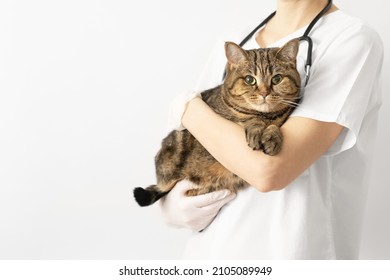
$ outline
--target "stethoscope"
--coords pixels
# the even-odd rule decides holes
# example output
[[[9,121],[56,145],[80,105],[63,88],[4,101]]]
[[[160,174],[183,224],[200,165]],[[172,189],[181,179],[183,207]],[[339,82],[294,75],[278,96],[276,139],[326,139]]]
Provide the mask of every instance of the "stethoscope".
[[[304,33],[301,37],[297,38],[301,41],[306,41],[308,45],[307,56],[305,66],[305,86],[306,86],[309,80],[310,76],[310,71],[312,63],[312,52],[313,44],[312,40],[309,36],[309,34],[314,26],[321,17],[331,8],[332,4],[332,0],[329,0],[327,4],[311,22],[306,29]],[[276,11],[272,13],[264,20],[252,31],[243,39],[239,45],[241,47],[254,36],[254,34],[268,22],[276,13]],[[226,70],[223,75],[223,81],[226,75]]]

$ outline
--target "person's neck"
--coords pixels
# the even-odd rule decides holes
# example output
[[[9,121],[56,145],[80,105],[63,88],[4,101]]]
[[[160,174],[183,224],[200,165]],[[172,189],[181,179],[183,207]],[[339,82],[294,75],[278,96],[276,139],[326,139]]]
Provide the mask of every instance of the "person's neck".
[[[256,36],[256,40],[261,47],[266,47],[284,37],[302,28],[310,23],[314,18],[327,4],[329,0],[277,0],[277,5],[276,14]],[[337,10],[337,7],[333,5],[328,11],[327,13]]]
[[[276,16],[272,19],[273,23],[281,28],[291,30],[289,31],[294,31],[299,29],[310,23],[315,16],[328,4],[328,0],[277,0]]]

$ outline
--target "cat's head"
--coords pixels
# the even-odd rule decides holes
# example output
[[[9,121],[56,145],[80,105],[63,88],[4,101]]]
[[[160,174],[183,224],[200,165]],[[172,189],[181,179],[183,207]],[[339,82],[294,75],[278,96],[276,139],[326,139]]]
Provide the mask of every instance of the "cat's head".
[[[254,50],[245,50],[236,44],[231,42],[225,42],[225,50],[227,59],[226,76],[224,83],[226,97],[231,105],[245,109],[245,111],[269,113],[286,109],[288,107],[294,107],[299,103],[300,87],[300,76],[296,68],[296,57],[298,52],[299,44],[298,38],[288,42],[280,48],[262,48]]]

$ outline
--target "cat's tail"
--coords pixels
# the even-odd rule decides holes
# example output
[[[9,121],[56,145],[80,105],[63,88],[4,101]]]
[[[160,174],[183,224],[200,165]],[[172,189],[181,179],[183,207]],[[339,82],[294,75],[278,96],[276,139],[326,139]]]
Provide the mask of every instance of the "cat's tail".
[[[169,192],[161,192],[156,185],[152,185],[144,189],[144,188],[139,187],[135,188],[133,192],[134,196],[135,199],[140,206],[148,206],[152,204],[167,194]]]

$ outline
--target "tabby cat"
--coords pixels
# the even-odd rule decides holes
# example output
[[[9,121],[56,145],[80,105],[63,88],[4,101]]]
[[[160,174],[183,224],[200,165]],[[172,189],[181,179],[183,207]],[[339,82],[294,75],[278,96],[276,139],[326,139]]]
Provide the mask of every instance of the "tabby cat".
[[[298,104],[300,96],[300,77],[296,67],[296,58],[299,46],[299,41],[295,39],[288,42],[280,48],[263,48],[251,50],[245,50],[234,43],[230,42],[225,43],[225,51],[227,59],[226,77],[222,85],[201,93],[202,99],[218,114],[229,120],[238,124],[244,128],[248,145],[254,150],[261,150],[266,154],[272,156],[277,154],[281,150],[283,138],[279,128],[286,120]],[[152,204],[170,191],[179,180],[187,179],[200,187],[187,192],[187,196],[194,196],[226,188],[233,192],[248,186],[248,183],[228,170],[222,165],[192,136],[188,130],[178,131],[173,130],[162,142],[162,146],[155,158],[157,185],[153,185],[146,188],[134,188],[134,196],[140,206],[147,206]]]

